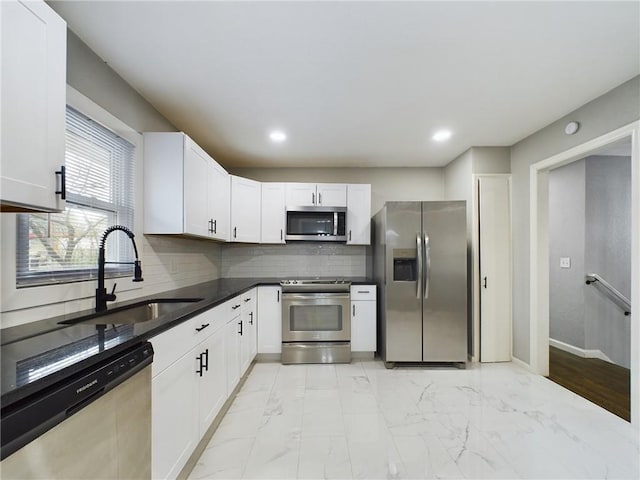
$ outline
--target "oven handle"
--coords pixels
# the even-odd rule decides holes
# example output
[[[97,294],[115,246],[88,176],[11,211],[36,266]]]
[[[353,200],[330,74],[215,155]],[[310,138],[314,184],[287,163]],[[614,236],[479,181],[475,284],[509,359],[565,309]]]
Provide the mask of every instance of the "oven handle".
[[[290,300],[310,300],[322,298],[341,299],[350,299],[350,292],[304,292],[306,293],[298,292],[295,293],[282,293],[282,297],[283,301]]]

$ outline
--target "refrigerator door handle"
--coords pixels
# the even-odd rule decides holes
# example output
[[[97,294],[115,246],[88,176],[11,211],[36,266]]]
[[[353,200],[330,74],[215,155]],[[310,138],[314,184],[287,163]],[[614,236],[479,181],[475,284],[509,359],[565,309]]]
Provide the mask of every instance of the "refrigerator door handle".
[[[423,275],[423,263],[422,252],[421,237],[420,233],[416,233],[416,247],[418,275],[417,274],[416,296],[417,300],[421,298],[422,283]]]
[[[425,233],[424,236],[425,265],[425,269],[424,292],[424,300],[428,299],[429,294],[430,272],[430,240],[429,235]]]

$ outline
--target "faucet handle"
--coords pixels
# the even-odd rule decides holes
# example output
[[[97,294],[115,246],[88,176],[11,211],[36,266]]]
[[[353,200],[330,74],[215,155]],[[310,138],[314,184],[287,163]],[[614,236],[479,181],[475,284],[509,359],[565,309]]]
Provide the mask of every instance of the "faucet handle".
[[[110,294],[106,294],[106,301],[112,301],[116,300],[115,290],[116,290],[117,283],[114,283],[112,290]]]

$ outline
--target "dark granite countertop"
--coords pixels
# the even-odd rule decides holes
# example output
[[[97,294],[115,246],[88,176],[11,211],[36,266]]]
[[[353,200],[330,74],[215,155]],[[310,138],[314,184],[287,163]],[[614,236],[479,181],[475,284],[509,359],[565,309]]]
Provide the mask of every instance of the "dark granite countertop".
[[[86,310],[0,330],[1,380],[1,404],[3,408],[53,385],[69,376],[100,363],[128,348],[163,332],[258,285],[278,285],[281,278],[228,278],[211,281],[119,303],[115,307],[130,305],[153,299],[202,298],[180,309],[146,322],[127,325],[107,325],[103,328],[86,324],[66,324],[62,323],[93,314],[93,310]],[[362,277],[344,278],[354,284],[372,284],[373,280]]]

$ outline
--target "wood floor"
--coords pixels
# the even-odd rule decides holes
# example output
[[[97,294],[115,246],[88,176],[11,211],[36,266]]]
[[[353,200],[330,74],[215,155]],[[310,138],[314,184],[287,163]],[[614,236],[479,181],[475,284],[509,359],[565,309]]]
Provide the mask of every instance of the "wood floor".
[[[630,422],[630,370],[599,359],[589,358],[583,358],[550,346],[549,351],[549,379],[557,383],[626,420]]]

